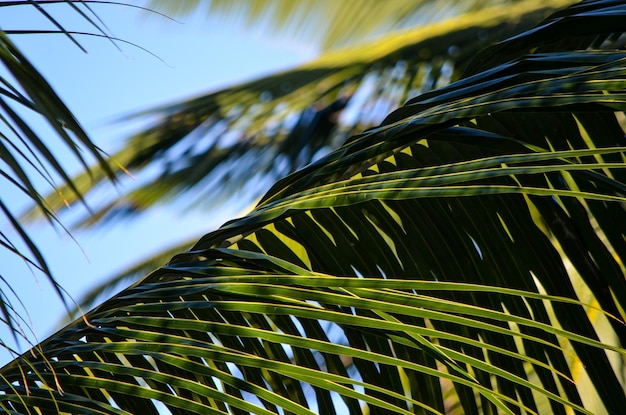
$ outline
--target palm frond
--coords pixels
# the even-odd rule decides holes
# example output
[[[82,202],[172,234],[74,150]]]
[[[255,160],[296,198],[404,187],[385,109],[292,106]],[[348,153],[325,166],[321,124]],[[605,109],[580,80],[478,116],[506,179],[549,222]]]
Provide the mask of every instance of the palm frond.
[[[164,0],[151,0],[150,7],[158,10],[162,10],[169,15],[185,17],[192,13],[197,14],[204,13],[209,18],[214,16],[215,24],[221,24],[230,28],[235,27],[241,30],[252,31],[302,44],[311,44],[323,50],[363,44],[391,31],[407,29],[481,10],[497,5],[513,6],[514,1],[490,0],[439,1],[425,0],[399,0],[389,1],[383,4],[375,0],[346,0],[339,2],[328,0],[304,0],[296,2],[285,0],[240,1],[214,0],[207,2],[198,2],[194,0],[183,0],[175,2]]]
[[[45,135],[53,137],[84,167],[86,174],[90,174],[90,166],[93,162],[104,179],[116,180],[115,175],[106,160],[106,155],[93,143],[74,116],[58,96],[55,91],[4,31],[0,31],[0,60],[4,69],[0,81],[0,176],[6,185],[15,189],[17,193],[33,202],[37,209],[54,225],[60,225],[54,212],[40,194],[42,183],[58,190],[63,185],[63,191],[72,195],[71,199],[83,201],[82,195],[64,166],[50,148],[50,140]],[[65,295],[53,276],[43,256],[37,246],[16,216],[14,210],[19,209],[14,200],[0,199],[0,212],[14,233],[4,232],[0,233],[0,245],[23,259],[27,265],[44,274],[53,285],[60,298],[65,299]],[[14,1],[1,3],[0,8],[23,6],[34,7],[37,12],[43,14],[56,28],[73,42],[78,44],[76,38],[58,21],[46,11],[45,5],[52,2]],[[23,337],[12,306],[5,291],[0,289],[0,306],[5,324],[12,330],[16,338]],[[79,5],[68,2],[62,2],[76,11],[98,30],[104,31],[95,20],[80,8],[88,7],[82,0]],[[47,132],[38,131],[30,125],[43,119],[50,128]],[[66,197],[58,192],[58,197],[62,200]]]
[[[301,67],[140,114],[137,120],[152,126],[132,137],[112,159],[129,169],[136,178],[125,195],[106,198],[95,209],[95,214],[78,220],[79,224],[88,225],[133,214],[183,194],[189,206],[199,205],[208,208],[226,200],[236,192],[238,198],[249,202],[262,195],[268,184],[305,165],[338,146],[350,135],[379,124],[387,114],[408,98],[447,84],[458,78],[470,60],[482,48],[535,25],[555,9],[570,2],[529,0],[515,5],[502,5],[422,27],[390,34],[377,41],[351,49],[328,53]],[[78,188],[85,194],[96,188],[101,176],[95,167],[92,179],[86,175],[75,177]],[[54,194],[46,199],[55,209],[63,209],[65,203]]]
[[[157,269],[168,263],[173,256],[181,252],[188,250],[198,240],[201,235],[191,238],[158,252],[150,257],[141,259],[129,267],[124,267],[119,271],[105,276],[100,279],[100,283],[91,288],[79,298],[76,299],[77,305],[68,314],[68,318],[73,319],[82,314],[81,310],[89,310],[108,297],[133,283]]]
[[[508,61],[472,74],[446,87],[413,99],[379,126],[351,138],[344,146],[276,184],[251,214],[227,223],[168,264],[91,311],[3,369],[0,401],[7,412],[153,413],[270,414],[535,413],[620,414],[626,404],[624,384],[626,281],[623,268],[626,189],[624,114],[626,107],[626,55],[619,42],[626,31],[626,6],[612,1],[592,1],[561,11],[545,24],[516,38],[547,40]],[[568,35],[582,40],[573,47],[553,42],[549,33],[575,19]],[[482,62],[495,60],[486,53]]]

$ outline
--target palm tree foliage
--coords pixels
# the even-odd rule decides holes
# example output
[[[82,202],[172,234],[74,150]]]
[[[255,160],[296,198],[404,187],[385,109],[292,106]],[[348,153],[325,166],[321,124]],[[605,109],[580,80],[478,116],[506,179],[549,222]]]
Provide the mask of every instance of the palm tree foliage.
[[[305,15],[308,23],[320,28],[319,33],[336,34],[320,42],[336,45],[342,39],[359,37],[366,28],[373,33],[389,26],[397,29],[379,39],[337,51],[328,51],[312,62],[298,68],[251,81],[139,114],[132,118],[149,124],[148,128],[132,136],[112,159],[130,169],[135,179],[124,181],[125,172],[119,171],[125,190],[122,196],[118,192],[104,193],[109,189],[99,185],[104,177],[97,168],[74,179],[82,193],[97,195],[93,212],[78,218],[77,224],[84,226],[99,224],[140,213],[154,205],[174,199],[178,206],[200,206],[208,210],[222,203],[244,207],[263,194],[272,182],[298,169],[338,146],[352,134],[379,124],[389,112],[411,97],[445,85],[458,78],[473,56],[486,46],[532,27],[553,11],[572,1],[479,2],[488,7],[476,12],[477,2],[394,1],[386,5],[384,12],[374,12],[361,3],[343,2],[316,2],[314,14],[309,2],[277,2],[257,3],[210,2],[209,10],[223,14],[230,21],[229,13],[241,13],[246,24],[251,20],[264,22],[269,27],[304,27],[297,17]],[[207,229],[199,229],[197,237],[159,253],[150,258],[105,279],[80,300],[84,308],[91,307],[106,294],[145,275],[168,261],[172,255],[191,246]],[[61,210],[72,200],[52,194],[46,199],[54,209]],[[167,12],[176,12],[176,7],[189,6],[186,2],[165,3]],[[346,12],[361,9],[369,11],[365,17],[359,14],[346,19]],[[399,31],[407,24],[425,20],[430,23]],[[274,14],[274,10],[289,11]]]
[[[469,65],[459,81],[411,99],[377,126],[350,138],[343,146],[275,184],[252,212],[201,238],[191,249],[63,329],[2,369],[1,404],[6,413],[152,413],[255,414],[552,413],[621,413],[625,405],[624,381],[626,281],[624,277],[625,136],[623,111],[626,107],[625,5],[618,1],[596,0],[574,5],[551,16],[537,27],[486,49]]]
[[[485,10],[471,12],[443,21],[385,34],[381,39],[339,51],[329,51],[307,65],[134,115],[135,121],[150,125],[127,140],[124,147],[110,158],[127,168],[136,178],[122,197],[118,193],[100,196],[94,212],[77,221],[79,224],[90,225],[101,221],[139,213],[156,203],[162,203],[184,193],[187,205],[198,204],[206,208],[227,200],[236,189],[244,189],[237,196],[250,203],[268,188],[264,183],[272,183],[335,148],[351,135],[379,124],[387,114],[409,98],[457,79],[470,59],[484,47],[533,26],[557,8],[572,2],[564,0],[526,1],[517,4],[499,4]],[[88,194],[106,177],[93,168],[91,175],[85,174],[74,179],[82,193]],[[414,13],[404,0],[394,3],[400,10],[390,9],[403,17],[401,20],[414,21],[415,14],[433,2],[417,2]],[[72,199],[62,199],[52,193],[46,200],[56,209],[63,209]],[[334,33],[347,33],[349,28],[335,27],[331,22],[329,30]],[[233,3],[212,2],[211,5],[219,11]],[[282,2],[269,10],[291,10]],[[343,7],[357,8],[351,1],[341,7],[343,17],[348,12]],[[255,169],[241,169],[254,162]],[[293,8],[307,7],[291,2]],[[338,2],[321,2],[330,7]],[[263,14],[257,19],[268,20]],[[123,177],[127,174],[121,170],[118,173]]]
[[[268,35],[292,39],[299,43],[312,44],[325,51],[370,41],[393,30],[408,29],[472,12],[482,11],[495,5],[511,5],[515,3],[509,0],[449,0],[444,2],[428,0],[393,0],[382,4],[374,0],[347,0],[340,2],[329,0],[304,0],[297,2],[286,0],[266,0],[244,1],[212,0],[208,2],[199,2],[195,0],[182,0],[174,2],[166,0],[151,0],[149,4],[151,8],[164,11],[169,15],[185,17],[191,12],[203,12],[207,14],[220,16],[220,21],[226,26],[237,26],[246,31],[256,31]]]
[[[65,166],[58,161],[58,156],[50,150],[51,137],[56,139],[85,169],[87,175],[91,174],[90,164],[94,163],[103,179],[115,180],[115,175],[109,166],[102,151],[93,143],[74,116],[53,89],[12,40],[12,36],[38,33],[38,28],[32,27],[15,30],[6,27],[12,23],[7,21],[0,32],[0,60],[4,70],[0,78],[0,176],[3,184],[33,202],[38,212],[42,214],[54,225],[61,225],[55,214],[40,192],[42,183],[56,189],[64,187],[57,195],[62,201],[71,195],[70,199],[82,201],[82,197]],[[0,211],[4,221],[14,230],[18,240],[14,239],[6,228],[0,232],[0,246],[21,257],[28,265],[44,274],[51,282],[62,299],[66,298],[36,244],[24,228],[14,212],[16,205],[5,197],[0,197]],[[103,37],[109,37],[85,1],[80,5],[64,1],[54,1],[38,2],[22,0],[1,2],[0,8],[30,7],[48,20],[55,29],[47,32],[63,34],[82,49],[75,36],[48,12],[44,5],[58,3],[63,3],[77,13]],[[0,288],[0,308],[3,317],[2,321],[18,336],[19,319],[10,300],[13,294],[10,280],[1,278],[6,287]],[[32,126],[34,121],[43,120],[50,127],[46,134]]]

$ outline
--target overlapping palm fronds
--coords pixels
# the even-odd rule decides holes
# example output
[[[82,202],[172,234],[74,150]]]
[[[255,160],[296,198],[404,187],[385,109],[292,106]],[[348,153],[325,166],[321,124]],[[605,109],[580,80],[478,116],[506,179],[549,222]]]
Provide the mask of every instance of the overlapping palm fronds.
[[[407,2],[392,2],[385,13],[370,13],[370,19],[384,26],[392,23],[400,26],[415,19],[435,16],[439,19],[419,27],[391,33],[377,40],[324,54],[316,60],[301,67],[140,114],[139,119],[154,125],[131,137],[124,148],[113,156],[114,160],[127,167],[137,179],[125,187],[124,195],[99,193],[95,213],[83,216],[78,222],[83,225],[103,223],[138,213],[156,204],[175,199],[178,206],[199,206],[209,210],[222,203],[247,205],[262,194],[272,182],[305,165],[338,146],[350,135],[376,125],[392,110],[411,97],[456,80],[473,56],[484,47],[533,26],[555,9],[571,2],[530,0],[513,4],[491,4],[479,11],[474,10],[475,4],[418,2],[413,9],[407,8]],[[87,294],[80,304],[89,309],[102,294],[144,275],[166,262],[179,245],[107,278]],[[345,12],[330,13],[326,7],[348,7],[351,3],[316,3],[316,13],[327,13],[328,32],[359,34],[359,29],[340,21]],[[91,177],[84,175],[74,179],[83,193],[88,193],[99,188],[97,167]],[[268,22],[263,10],[273,10],[270,0],[253,15],[260,21]],[[235,13],[238,9],[229,10],[228,5],[215,2],[210,6],[220,13]],[[54,195],[46,200],[57,209],[63,209],[64,201]],[[197,237],[187,242],[188,247],[207,229],[199,229]],[[290,7],[307,7],[305,2],[297,2]],[[446,18],[453,10],[459,16]],[[243,6],[243,14],[253,12]],[[309,16],[310,21],[317,22],[315,16]],[[300,16],[293,9],[291,15]]]
[[[624,122],[626,103],[626,4],[608,0],[584,2],[557,13],[538,27],[484,51],[459,81],[417,97],[389,115],[381,125],[352,137],[344,146],[275,184],[251,213],[202,238],[192,249],[171,259],[170,263],[94,309],[38,346],[0,371],[4,380],[0,401],[7,412],[139,413],[290,414],[535,413],[620,414],[626,404],[624,382],[626,281],[624,277],[626,176]]]
[[[6,188],[33,202],[38,212],[42,214],[54,225],[59,224],[54,211],[40,193],[44,186],[64,190],[56,195],[61,199],[82,200],[82,195],[64,164],[60,162],[51,145],[56,139],[60,144],[56,148],[63,147],[82,164],[88,177],[93,163],[103,179],[115,180],[116,178],[103,153],[91,140],[71,112],[44,78],[11,39],[11,34],[17,34],[17,30],[8,30],[5,24],[10,26],[11,22],[5,22],[0,33],[0,60],[4,69],[0,80],[0,177]],[[4,224],[0,236],[0,246],[19,256],[33,269],[42,272],[51,282],[61,298],[65,297],[36,244],[15,214],[15,210],[24,208],[3,196],[0,200],[0,216]],[[0,3],[0,14],[8,8],[27,7],[44,16],[56,29],[48,31],[65,35],[73,43],[82,48],[74,35],[49,13],[46,6],[56,3],[62,3],[76,12],[104,37],[109,36],[89,6],[90,2],[48,1],[5,1]],[[10,300],[15,293],[11,292],[11,277],[2,277],[2,284],[7,286],[0,288],[0,309],[2,313],[2,320],[17,336],[21,336],[19,318],[15,313]],[[39,32],[37,27],[26,27],[19,30],[20,36]],[[42,119],[50,128],[45,132],[31,126]]]
[[[134,120],[152,124],[128,140],[120,151],[112,155],[112,159],[129,169],[136,179],[122,195],[99,195],[101,202],[94,208],[95,214],[85,216],[77,222],[88,225],[141,212],[157,203],[163,203],[183,194],[188,206],[199,205],[207,209],[224,202],[234,193],[250,202],[262,195],[270,183],[305,165],[338,146],[350,135],[379,124],[386,115],[409,98],[456,80],[469,60],[484,47],[535,25],[555,9],[571,2],[562,0],[541,1],[531,0],[512,5],[504,4],[415,28],[390,33],[377,40],[344,50],[331,51],[298,68],[138,114]],[[86,175],[76,177],[75,181],[82,192],[87,193],[98,187],[99,172],[96,167],[93,171],[94,180]],[[66,203],[54,195],[46,199],[56,209],[62,209]]]
[[[517,2],[509,0],[449,0],[445,1],[423,0],[394,0],[383,4],[375,0],[346,0],[339,2],[331,0],[303,0],[296,2],[288,0],[260,0],[256,1],[222,0],[211,0],[203,3],[193,0],[182,0],[174,2],[166,0],[151,0],[149,4],[151,8],[162,11],[169,15],[184,18],[191,13],[204,14],[210,17],[220,16],[213,24],[222,24],[226,27],[233,27],[246,32],[257,32],[281,41],[285,39],[300,44],[310,44],[323,51],[365,44],[393,31],[413,28],[430,24],[477,11],[483,11],[494,6],[511,6]]]

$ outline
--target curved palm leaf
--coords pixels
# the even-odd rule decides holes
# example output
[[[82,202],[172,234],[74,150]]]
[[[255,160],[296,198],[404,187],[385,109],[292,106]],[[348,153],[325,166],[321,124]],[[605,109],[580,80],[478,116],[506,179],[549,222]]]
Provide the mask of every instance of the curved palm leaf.
[[[438,1],[426,0],[396,0],[383,4],[375,0],[345,0],[341,2],[330,0],[304,0],[296,2],[285,0],[264,0],[255,2],[231,0],[214,0],[209,3],[200,3],[194,0],[182,0],[174,2],[163,0],[151,0],[151,8],[163,10],[170,15],[186,16],[192,12],[203,12],[210,16],[220,16],[220,23],[230,27],[240,25],[243,30],[256,30],[304,43],[314,44],[323,50],[357,44],[363,44],[365,40],[371,40],[375,37],[391,31],[425,25],[433,22],[498,5],[512,5],[513,1],[491,0]]]
[[[175,245],[157,253],[151,257],[145,258],[128,268],[124,268],[120,271],[104,278],[80,298],[76,298],[77,307],[73,308],[68,314],[66,323],[82,314],[82,310],[89,310],[114,293],[124,288],[155,270],[168,263],[171,258],[178,253],[186,251],[197,242],[201,235],[198,235]]]
[[[626,403],[624,383],[626,281],[623,267],[626,188],[624,117],[626,106],[626,55],[619,42],[626,32],[626,6],[612,1],[589,1],[556,14],[542,26],[501,44],[512,60],[473,73],[448,87],[412,99],[378,127],[353,137],[344,146],[276,184],[252,213],[205,236],[190,250],[173,258],[169,264],[94,309],[3,369],[0,401],[7,412],[156,413],[271,414],[549,413],[620,414]],[[555,35],[568,26],[575,46]],[[486,51],[474,68],[496,59]]]
[[[190,102],[162,108],[145,116],[156,115],[160,121],[151,129],[132,138],[125,149],[113,156],[136,173],[153,164],[166,161],[162,173],[122,198],[118,194],[93,215],[84,218],[84,224],[89,225],[137,212],[175,196],[185,189],[205,188],[196,197],[186,196],[203,204],[214,204],[229,197],[237,187],[249,185],[241,198],[259,195],[264,186],[257,176],[269,173],[270,177],[281,177],[335,147],[352,131],[360,131],[380,122],[388,110],[398,105],[410,95],[444,85],[457,77],[479,48],[531,24],[561,2],[550,3],[531,1],[513,8],[509,5],[465,16],[445,23],[393,34],[365,47],[329,54],[302,68],[226,89]],[[136,280],[167,262],[172,255],[183,250],[177,245],[114,275],[106,276],[103,283],[90,290],[80,301],[82,309],[92,308],[95,300],[103,298],[102,293]],[[320,78],[336,84],[335,88],[306,95],[305,91],[318,83]],[[231,128],[242,130],[242,140],[222,147],[221,141],[233,134]],[[240,117],[220,115],[234,106]],[[284,82],[299,83],[289,91],[284,90]],[[241,162],[255,165],[254,169],[240,170]],[[58,210],[63,207],[60,200],[50,201]],[[347,75],[354,88],[341,84]],[[85,176],[77,180],[93,185],[93,181]],[[229,13],[219,5],[211,3],[220,13]],[[213,142],[208,149],[199,150],[207,140]],[[397,14],[395,2],[386,13]],[[258,96],[276,97],[259,103]],[[345,93],[352,90],[354,99],[349,100]],[[293,7],[303,7],[303,3],[293,3]],[[192,121],[206,119],[202,124]],[[328,106],[325,101],[335,101]]]
[[[250,202],[263,193],[266,185],[307,164],[338,145],[354,133],[379,124],[387,113],[410,97],[444,85],[458,78],[468,61],[481,49],[499,40],[535,25],[551,11],[571,2],[561,0],[547,1],[530,0],[514,5],[503,5],[414,29],[390,34],[377,41],[347,50],[327,53],[316,60],[299,68],[139,114],[139,119],[152,125],[129,139],[123,149],[111,158],[128,169],[137,177],[124,196],[104,197],[93,215],[78,220],[87,225],[135,213],[184,193],[188,205],[200,204],[205,207],[225,200],[239,189],[238,197]],[[100,175],[94,168],[93,179],[85,175],[74,178],[80,190],[86,194],[97,186]],[[56,209],[63,209],[65,203],[54,195],[46,199]],[[254,164],[254,169],[240,168]],[[183,192],[194,188],[193,194]]]
[[[55,137],[84,167],[88,176],[91,172],[89,165],[95,161],[99,173],[105,179],[115,180],[116,176],[108,164],[102,151],[92,142],[78,122],[53,89],[13,42],[7,32],[0,30],[0,60],[4,69],[0,79],[0,157],[2,161],[0,176],[5,184],[34,202],[36,209],[55,225],[59,223],[53,211],[39,192],[42,182],[56,189],[63,187],[65,195],[58,189],[58,197],[63,201],[70,193],[72,200],[82,200],[82,195],[67,171],[50,148],[50,141],[43,137],[41,132],[30,126],[37,118],[45,120],[50,128],[46,134]],[[53,276],[38,248],[13,212],[16,207],[14,202],[0,197],[0,211],[14,232],[14,236],[6,231],[0,232],[0,246],[21,257],[27,265],[43,273],[52,283],[60,297],[64,300],[65,295]],[[45,16],[57,29],[82,49],[75,37],[47,12],[44,6],[50,3],[64,3],[106,36],[105,32],[90,9],[88,2],[64,2],[11,1],[0,3],[0,11],[7,7],[29,6]],[[8,293],[4,288],[0,288],[0,307],[3,317],[2,321],[13,331],[14,335],[22,337],[19,320],[9,298],[16,293]],[[3,280],[9,289],[11,283]],[[29,27],[23,33],[30,33]]]

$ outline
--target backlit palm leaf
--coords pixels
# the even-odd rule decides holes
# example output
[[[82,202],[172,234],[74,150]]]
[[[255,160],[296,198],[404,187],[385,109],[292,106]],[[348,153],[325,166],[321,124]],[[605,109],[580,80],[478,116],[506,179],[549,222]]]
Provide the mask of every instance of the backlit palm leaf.
[[[335,49],[342,47],[363,44],[391,31],[412,28],[472,12],[482,11],[493,6],[512,6],[516,1],[504,0],[451,0],[445,1],[423,0],[394,0],[383,3],[373,0],[346,0],[339,2],[331,0],[303,0],[296,2],[288,0],[212,0],[208,2],[199,2],[195,0],[181,0],[174,2],[166,0],[151,0],[150,6],[167,14],[184,18],[192,12],[199,13],[206,13],[208,17],[220,16],[217,23],[229,27],[237,26],[246,31],[261,31],[266,35],[275,36],[281,39],[288,39],[301,43],[314,45],[322,50]]]
[[[123,149],[111,158],[129,169],[136,178],[121,198],[117,192],[109,198],[103,195],[94,215],[83,218],[86,225],[140,212],[156,203],[162,203],[184,193],[187,206],[197,204],[211,208],[235,194],[247,204],[263,194],[268,184],[305,165],[338,146],[350,135],[376,125],[392,110],[413,96],[447,84],[458,77],[470,59],[484,47],[535,25],[555,9],[571,2],[561,0],[547,1],[530,0],[514,5],[501,5],[420,27],[389,34],[376,41],[344,50],[326,53],[316,60],[298,68],[139,114],[138,120],[151,126],[129,139]],[[95,180],[84,174],[74,180],[82,192],[87,193],[99,183],[97,167],[94,171]],[[47,200],[56,209],[63,209],[64,202],[52,194]]]
[[[57,219],[54,212],[40,194],[42,184],[55,188],[64,187],[57,195],[60,200],[82,200],[82,195],[64,166],[50,149],[51,137],[59,140],[61,145],[84,166],[88,177],[90,173],[89,164],[95,162],[101,178],[115,180],[115,176],[108,164],[102,151],[92,142],[73,115],[42,76],[18,48],[4,30],[0,30],[0,58],[3,68],[0,80],[0,178],[5,185],[34,202],[35,208],[56,226]],[[61,298],[65,298],[39,250],[14,213],[15,201],[0,196],[0,215],[6,223],[0,233],[0,247],[8,250],[22,258],[28,266],[42,272],[51,282]],[[18,336],[19,317],[14,312],[10,298],[17,294],[10,291],[11,283],[3,278],[2,282],[10,289],[0,288],[0,305],[3,322]],[[65,35],[72,41],[80,46],[74,37],[46,11],[45,4],[53,2],[20,1],[0,2],[0,13],[9,7],[28,7],[45,16],[56,28],[57,32]],[[79,2],[81,6],[68,2],[61,2],[72,8],[98,30],[102,30],[91,15],[87,2]],[[45,121],[50,130],[42,132],[31,126],[40,120]],[[22,34],[34,33],[37,28],[22,28]],[[7,231],[9,225],[16,232],[14,237]]]
[[[411,100],[377,127],[351,138],[344,146],[274,185],[252,213],[205,236],[190,250],[173,258],[169,264],[107,301],[38,346],[1,370],[4,381],[0,401],[7,412],[153,413],[270,414],[537,413],[620,414],[625,406],[624,380],[626,283],[623,270],[626,187],[624,116],[626,105],[626,54],[619,43],[626,30],[626,6],[612,1],[594,1],[560,12],[543,25],[482,54],[467,78]],[[569,38],[557,35],[567,26]],[[503,53],[512,60],[498,63]]]
[[[113,156],[137,176],[133,190],[121,197],[117,193],[94,214],[84,217],[84,223],[89,225],[131,214],[184,193],[187,206],[198,202],[207,208],[226,200],[243,185],[245,190],[237,194],[238,203],[248,203],[269,185],[267,178],[280,178],[336,147],[350,134],[377,125],[391,109],[397,107],[409,97],[444,85],[457,78],[479,49],[538,22],[549,10],[566,3],[528,1],[516,6],[505,4],[444,22],[394,33],[367,45],[324,55],[316,61],[297,69],[221,90],[215,93],[143,114],[158,119],[153,127],[129,140],[127,147]],[[166,262],[173,253],[181,250],[180,244],[105,279],[103,283],[88,292],[81,301],[82,308],[91,308],[102,294],[145,275]],[[422,7],[443,8],[458,13],[473,4],[427,4]],[[160,163],[161,172],[148,180],[141,173],[143,169]],[[87,193],[97,181],[84,175],[76,180]],[[220,13],[240,13],[226,6],[234,4],[216,2],[210,6]],[[387,12],[391,16],[401,12],[401,2],[393,2]],[[316,4],[316,13],[324,11],[336,3]],[[65,205],[53,197],[47,200],[59,210]],[[306,7],[304,3],[296,2],[291,7]],[[368,17],[375,20],[385,16],[375,14]],[[329,12],[329,22],[338,17]],[[267,21],[266,17],[254,15],[261,21]],[[327,23],[341,26],[341,21]],[[197,237],[186,243],[190,247]],[[255,167],[242,169],[242,164]],[[252,12],[244,7],[243,14]],[[265,6],[273,9],[269,0]],[[169,6],[182,6],[177,2]],[[425,10],[416,8],[418,14]],[[180,205],[182,196],[176,199]],[[199,230],[198,237],[205,231]]]

